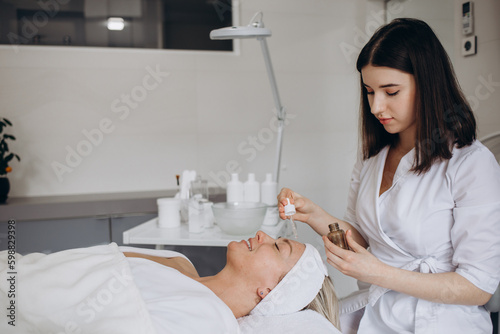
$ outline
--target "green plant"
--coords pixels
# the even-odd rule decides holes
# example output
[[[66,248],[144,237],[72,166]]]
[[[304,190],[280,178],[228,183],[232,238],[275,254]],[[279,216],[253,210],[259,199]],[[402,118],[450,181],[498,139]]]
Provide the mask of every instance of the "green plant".
[[[11,122],[4,117],[0,122],[0,133],[1,137],[0,144],[0,175],[4,175],[13,170],[9,165],[9,162],[15,157],[19,162],[21,159],[17,154],[13,153],[9,153],[9,148],[7,142],[9,140],[15,140],[16,138],[12,135],[5,133],[3,133],[5,128],[8,126],[12,126]]]

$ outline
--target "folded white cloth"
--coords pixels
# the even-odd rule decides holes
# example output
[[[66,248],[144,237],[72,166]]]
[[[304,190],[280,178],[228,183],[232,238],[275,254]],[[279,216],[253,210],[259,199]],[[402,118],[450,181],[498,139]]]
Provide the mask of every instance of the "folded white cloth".
[[[259,315],[264,316],[292,314],[301,310],[312,302],[320,290],[324,280],[328,273],[324,263],[318,251],[311,244],[306,244],[304,252],[298,261],[294,266],[277,285],[250,313],[252,315]]]
[[[306,333],[323,334],[341,334],[341,332],[336,328],[324,317],[315,311],[309,310],[305,310],[286,315],[265,316],[255,315],[249,315],[238,319],[238,321],[240,328],[242,334],[260,334],[258,333],[289,334],[298,333],[302,334]]]

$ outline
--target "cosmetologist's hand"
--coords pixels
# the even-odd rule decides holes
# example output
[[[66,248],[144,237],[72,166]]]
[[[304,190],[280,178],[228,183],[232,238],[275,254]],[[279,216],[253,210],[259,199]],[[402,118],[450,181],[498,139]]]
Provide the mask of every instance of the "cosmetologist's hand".
[[[310,215],[314,209],[314,205],[312,201],[305,197],[304,197],[288,188],[282,188],[278,196],[278,202],[279,214],[281,219],[287,219],[284,213],[284,206],[288,204],[287,197],[290,201],[290,204],[295,204],[296,213],[294,216],[294,220],[300,221],[306,223],[308,222]]]
[[[325,236],[322,237],[325,246],[325,250],[327,258],[327,262],[335,268],[344,274],[364,282],[372,284],[377,284],[378,278],[383,277],[384,273],[389,266],[379,260],[365,248],[360,245],[353,239],[351,230],[346,231],[346,239],[351,250],[345,250],[335,245]]]

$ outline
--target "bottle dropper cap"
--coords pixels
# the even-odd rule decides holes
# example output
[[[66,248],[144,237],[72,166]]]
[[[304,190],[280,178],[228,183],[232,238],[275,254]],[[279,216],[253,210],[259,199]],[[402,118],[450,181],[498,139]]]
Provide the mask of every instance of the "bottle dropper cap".
[[[285,205],[284,210],[285,216],[291,216],[295,214],[296,212],[295,205],[291,204],[290,205],[290,201],[287,197],[287,201],[288,203],[289,204]]]

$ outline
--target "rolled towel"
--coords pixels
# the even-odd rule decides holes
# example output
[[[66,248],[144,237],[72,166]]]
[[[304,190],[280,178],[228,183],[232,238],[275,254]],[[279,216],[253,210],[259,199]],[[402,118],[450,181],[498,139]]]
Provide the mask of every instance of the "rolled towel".
[[[250,313],[250,315],[259,315],[264,316],[292,314],[301,310],[312,302],[320,290],[324,280],[328,273],[325,265],[318,251],[311,244],[306,244],[305,251],[294,266],[277,285]]]

